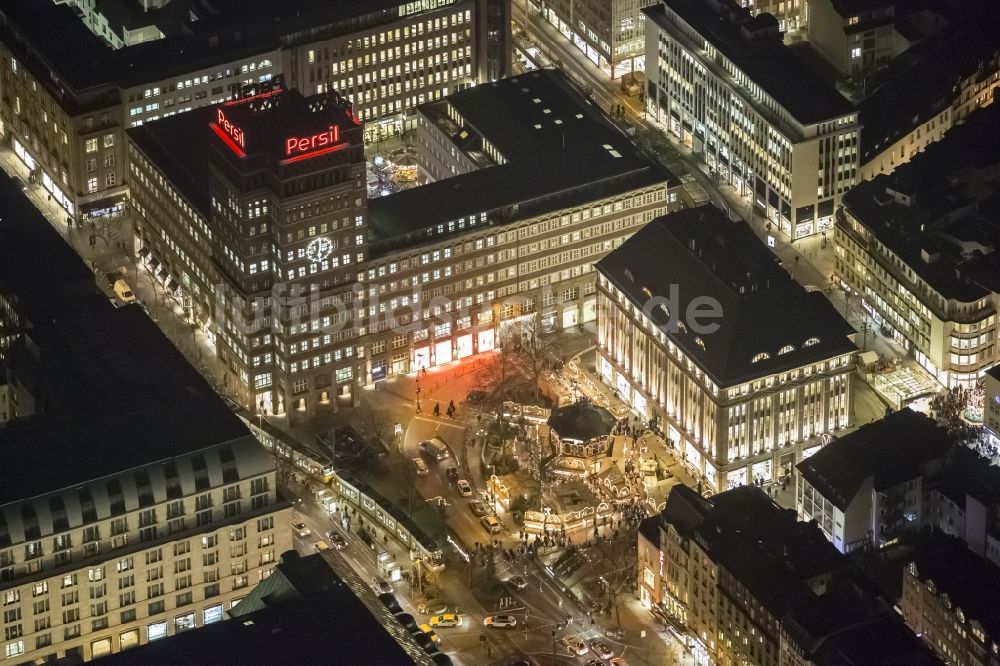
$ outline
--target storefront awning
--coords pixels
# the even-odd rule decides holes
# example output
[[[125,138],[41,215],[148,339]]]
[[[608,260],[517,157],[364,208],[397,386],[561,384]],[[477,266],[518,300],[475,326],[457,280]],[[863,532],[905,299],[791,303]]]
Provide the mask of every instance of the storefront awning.
[[[150,254],[150,251],[148,247],[144,246],[139,249],[138,255],[144,259]]]
[[[79,207],[79,212],[85,217],[95,215],[101,215],[108,214],[114,211],[119,210],[123,207],[126,201],[126,194],[122,193],[115,196],[94,201],[81,203]]]
[[[160,262],[155,256],[153,257],[152,257],[149,263],[150,268],[155,270],[160,264]]]
[[[179,286],[178,282],[172,277],[167,280],[166,287],[169,291],[174,292],[178,290]]]

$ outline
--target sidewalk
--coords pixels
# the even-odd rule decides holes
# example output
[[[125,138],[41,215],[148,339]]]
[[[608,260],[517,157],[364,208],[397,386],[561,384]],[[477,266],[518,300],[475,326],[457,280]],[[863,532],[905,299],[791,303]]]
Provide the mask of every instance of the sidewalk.
[[[173,294],[168,293],[144,268],[137,266],[134,254],[131,228],[132,220],[128,215],[118,218],[119,232],[109,238],[88,228],[67,225],[68,213],[56,203],[41,186],[28,184],[29,170],[8,147],[0,150],[0,168],[12,177],[25,183],[25,193],[54,228],[77,253],[86,264],[98,273],[111,272],[122,266],[126,267],[125,277],[138,299],[146,305],[151,318],[193,366],[197,368],[209,382],[215,385],[214,372],[212,368],[215,352],[214,346],[202,330],[191,327],[184,319],[184,314]],[[95,281],[109,298],[115,298],[103,275],[95,275]]]

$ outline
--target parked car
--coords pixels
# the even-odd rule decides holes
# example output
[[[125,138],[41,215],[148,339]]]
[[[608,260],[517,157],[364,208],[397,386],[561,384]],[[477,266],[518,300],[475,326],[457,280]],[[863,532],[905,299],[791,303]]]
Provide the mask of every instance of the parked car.
[[[484,503],[480,501],[474,501],[469,504],[471,510],[475,516],[479,517],[484,516],[489,513],[488,509]]]
[[[508,579],[508,583],[517,590],[521,590],[526,588],[528,583],[524,577],[520,575],[515,575]]]
[[[580,637],[571,635],[563,637],[562,642],[565,647],[578,656],[586,654],[588,650],[586,643]]]
[[[610,666],[628,666],[627,661],[622,657],[614,657],[608,662]]]
[[[347,548],[348,544],[346,540],[338,532],[334,531],[327,532],[327,536],[331,544],[338,550],[343,550]]]
[[[453,613],[444,613],[430,618],[429,623],[432,628],[449,627],[454,627],[461,626],[463,622],[463,616]]]
[[[457,481],[459,478],[459,469],[455,466],[449,466],[446,471],[447,478],[453,482]]]
[[[113,289],[115,295],[125,303],[130,303],[135,302],[136,298],[131,288],[124,279],[119,279],[114,282]]]
[[[305,525],[305,523],[300,520],[291,524],[299,537],[304,538],[311,534],[311,529]]]
[[[389,583],[380,577],[373,577],[371,582],[373,590],[378,594],[392,593],[393,589]]]
[[[596,640],[591,640],[589,646],[592,652],[599,657],[606,660],[614,657],[614,653],[608,645],[602,641],[594,639]]]
[[[415,474],[418,476],[425,476],[429,474],[429,469],[423,459],[419,457],[412,458],[415,470]]]
[[[500,628],[511,628],[517,626],[516,618],[512,615],[489,615],[484,618],[483,624],[485,627]]]
[[[431,641],[437,644],[441,642],[441,638],[436,633],[428,624],[424,623],[419,625],[419,629],[429,637]]]
[[[466,497],[471,497],[473,493],[471,485],[465,479],[460,479],[457,483],[457,487],[459,492],[461,496]]]
[[[324,541],[319,541],[313,544],[313,548],[317,553],[321,553],[330,549],[330,546]]]

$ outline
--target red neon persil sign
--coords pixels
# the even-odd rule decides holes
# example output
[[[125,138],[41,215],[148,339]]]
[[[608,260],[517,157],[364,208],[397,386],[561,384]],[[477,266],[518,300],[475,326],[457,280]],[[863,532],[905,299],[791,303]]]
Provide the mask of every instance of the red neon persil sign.
[[[245,157],[245,135],[243,129],[228,120],[221,107],[217,107],[216,122],[211,124],[212,129],[223,141],[230,149],[240,157]]]
[[[290,162],[313,157],[346,147],[347,143],[340,143],[339,126],[332,125],[325,131],[306,137],[288,137],[285,141],[285,151],[286,159],[282,162]]]

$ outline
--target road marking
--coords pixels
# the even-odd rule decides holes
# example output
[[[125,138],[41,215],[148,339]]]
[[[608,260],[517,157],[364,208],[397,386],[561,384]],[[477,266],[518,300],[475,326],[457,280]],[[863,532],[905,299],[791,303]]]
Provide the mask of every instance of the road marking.
[[[450,419],[443,420],[429,416],[419,415],[415,415],[413,419],[437,424],[439,428],[442,427],[449,427],[453,428],[464,429],[468,425],[463,423],[458,423]]]

